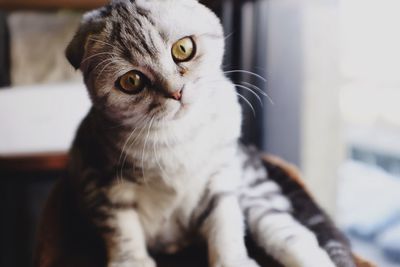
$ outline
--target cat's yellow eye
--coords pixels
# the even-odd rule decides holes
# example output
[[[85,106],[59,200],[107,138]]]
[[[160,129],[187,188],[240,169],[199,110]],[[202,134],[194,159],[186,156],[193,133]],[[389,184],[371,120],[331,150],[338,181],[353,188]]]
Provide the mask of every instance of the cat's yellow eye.
[[[138,71],[134,70],[125,74],[118,79],[117,83],[117,87],[122,91],[128,94],[136,94],[142,91],[148,84],[148,78],[142,73]]]
[[[194,41],[192,37],[186,37],[177,41],[172,47],[172,56],[175,62],[179,63],[180,62],[186,62],[192,60],[196,52],[196,46]]]

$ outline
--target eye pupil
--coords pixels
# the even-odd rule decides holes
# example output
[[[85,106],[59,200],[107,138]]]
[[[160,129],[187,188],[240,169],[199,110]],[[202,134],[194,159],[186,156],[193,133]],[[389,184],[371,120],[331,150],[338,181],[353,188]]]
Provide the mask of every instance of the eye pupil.
[[[149,81],[145,75],[138,71],[134,70],[135,71],[131,71],[120,77],[116,83],[116,87],[122,91],[129,94],[135,94],[140,92],[141,91],[148,85]]]
[[[129,78],[129,82],[133,85],[136,85],[136,81],[131,75]]]
[[[180,45],[180,47],[182,51],[182,52],[186,53],[186,50],[184,46],[182,45]]]
[[[172,56],[175,62],[177,63],[190,61],[195,55],[196,51],[196,45],[192,37],[186,37],[177,41],[172,47]]]

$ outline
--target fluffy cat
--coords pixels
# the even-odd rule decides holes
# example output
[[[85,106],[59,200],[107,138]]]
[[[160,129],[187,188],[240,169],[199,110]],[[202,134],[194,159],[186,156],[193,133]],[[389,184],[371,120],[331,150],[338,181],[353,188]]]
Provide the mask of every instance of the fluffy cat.
[[[234,85],[225,77],[221,67],[224,50],[224,35],[219,19],[207,8],[194,0],[117,0],[104,7],[85,14],[77,33],[67,49],[67,58],[74,67],[81,70],[93,104],[92,108],[79,129],[71,151],[68,174],[82,212],[94,225],[106,244],[109,267],[152,267],[156,265],[149,255],[149,251],[174,253],[197,238],[207,243],[210,267],[255,267],[259,265],[248,256],[244,240],[246,228],[263,250],[287,267],[355,267],[348,245],[334,226],[303,189],[281,178],[278,172],[262,161],[258,152],[240,145],[241,111]]]

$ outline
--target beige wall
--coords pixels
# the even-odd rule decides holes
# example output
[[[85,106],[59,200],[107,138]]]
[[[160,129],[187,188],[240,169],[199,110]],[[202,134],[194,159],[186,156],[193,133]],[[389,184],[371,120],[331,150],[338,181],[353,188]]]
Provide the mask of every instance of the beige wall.
[[[11,13],[8,23],[10,27],[11,39],[12,85],[23,85],[41,83],[56,82],[70,80],[81,80],[79,73],[74,71],[65,58],[64,51],[68,43],[71,39],[79,23],[81,14],[69,12],[47,13],[21,12]]]
[[[303,1],[303,30],[304,80],[302,122],[302,165],[307,181],[316,197],[329,213],[334,214],[336,206],[337,173],[340,164],[344,158],[344,144],[342,136],[342,125],[339,108],[339,91],[341,78],[339,68],[340,59],[339,48],[339,7],[331,1]]]

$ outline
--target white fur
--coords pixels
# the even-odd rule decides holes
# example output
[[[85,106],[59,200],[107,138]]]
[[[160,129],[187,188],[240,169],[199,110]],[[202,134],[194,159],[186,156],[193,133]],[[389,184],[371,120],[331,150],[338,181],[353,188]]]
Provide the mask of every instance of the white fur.
[[[309,230],[293,219],[289,213],[284,213],[272,214],[271,215],[265,216],[255,225],[250,224],[250,229],[258,244],[264,248],[271,255],[286,266],[293,267],[335,267],[332,261],[329,257],[326,251],[319,247],[318,242],[314,234]],[[254,220],[262,212],[259,210],[257,215],[257,208],[254,208],[250,214],[250,221]]]
[[[258,267],[256,263],[248,257],[244,241],[244,220],[242,208],[260,207],[251,210],[250,215],[254,217],[266,209],[277,209],[290,210],[290,203],[283,196],[274,196],[270,202],[258,200],[245,200],[239,204],[238,196],[241,191],[257,195],[277,191],[277,185],[271,182],[252,192],[243,187],[243,181],[253,177],[242,177],[241,159],[237,154],[238,148],[237,144],[241,131],[241,111],[234,86],[224,77],[221,68],[224,46],[222,28],[216,16],[195,0],[138,0],[137,4],[142,8],[151,11],[158,29],[148,30],[161,52],[157,59],[147,59],[138,67],[122,61],[117,72],[95,83],[98,96],[109,93],[118,77],[134,68],[140,70],[153,80],[153,74],[149,69],[163,77],[170,90],[185,86],[181,102],[165,98],[163,103],[165,113],[141,120],[146,113],[149,103],[148,98],[124,113],[133,115],[123,123],[136,126],[120,145],[120,149],[127,153],[128,161],[142,168],[143,185],[133,184],[123,179],[111,187],[107,192],[112,203],[137,203],[137,209],[116,211],[111,222],[129,242],[109,244],[110,267],[132,266],[150,267],[154,265],[145,248],[166,247],[166,252],[174,250],[176,246],[184,245],[191,226],[193,212],[198,208],[200,199],[207,189],[213,194],[227,194],[213,210],[201,231],[209,249],[211,267]],[[254,235],[265,249],[288,267],[333,267],[326,253],[319,248],[314,235],[286,213],[262,217],[259,225],[250,226]],[[194,36],[199,54],[204,55],[196,62],[181,63],[188,71],[184,77],[177,72],[177,67],[171,56],[171,45],[184,36]],[[117,108],[122,105],[129,106],[131,98],[116,90],[112,90],[107,105],[111,108]],[[112,260],[128,249],[134,257],[125,265],[120,265]],[[160,39],[158,31],[166,33],[167,43]],[[92,12],[85,16],[84,22],[99,14]],[[263,172],[253,172],[249,176],[267,175]],[[284,242],[288,237],[293,238],[292,242]],[[122,162],[127,160],[123,155]]]
[[[122,240],[109,239],[113,244],[107,244],[109,261],[108,267],[121,267],[120,257],[122,257],[124,252],[128,252],[130,258],[128,266],[149,267],[155,267],[155,262],[148,256],[144,233],[137,213],[132,210],[117,211],[112,223],[118,230],[118,234],[122,236]]]

